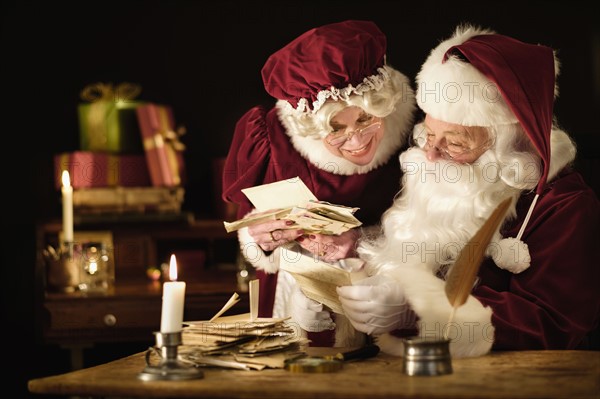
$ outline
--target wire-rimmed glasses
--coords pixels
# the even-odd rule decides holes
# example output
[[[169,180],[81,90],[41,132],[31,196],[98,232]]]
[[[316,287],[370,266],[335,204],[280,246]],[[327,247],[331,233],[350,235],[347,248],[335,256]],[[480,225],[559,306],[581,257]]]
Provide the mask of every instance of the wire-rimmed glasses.
[[[349,132],[344,131],[339,133],[333,132],[327,135],[325,138],[326,141],[329,145],[338,147],[344,144],[348,140],[355,135],[361,138],[367,137],[374,134],[381,128],[382,124],[381,119],[376,119],[375,122],[361,128],[353,130]]]
[[[425,126],[422,130],[415,138],[416,143],[422,148],[426,150],[435,149],[440,152],[443,158],[451,160],[458,160],[463,159],[470,154],[484,149],[484,151],[494,146],[495,140],[493,136],[486,140],[480,145],[473,147],[469,147],[468,143],[458,140],[452,140],[447,137],[440,143],[433,145],[436,139],[435,134],[431,133]]]

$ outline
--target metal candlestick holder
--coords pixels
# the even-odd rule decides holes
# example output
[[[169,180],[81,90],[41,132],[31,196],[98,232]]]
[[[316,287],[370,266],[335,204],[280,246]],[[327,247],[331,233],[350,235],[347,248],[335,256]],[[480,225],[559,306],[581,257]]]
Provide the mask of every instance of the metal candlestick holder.
[[[182,344],[182,331],[169,333],[155,332],[156,342],[156,346],[147,350],[145,358],[146,366],[142,372],[138,374],[138,378],[145,381],[166,380],[184,380],[199,379],[204,377],[203,372],[195,367],[184,363],[178,359],[178,351],[177,347]],[[160,350],[161,359],[158,365],[152,365],[150,361],[150,355],[157,350]]]

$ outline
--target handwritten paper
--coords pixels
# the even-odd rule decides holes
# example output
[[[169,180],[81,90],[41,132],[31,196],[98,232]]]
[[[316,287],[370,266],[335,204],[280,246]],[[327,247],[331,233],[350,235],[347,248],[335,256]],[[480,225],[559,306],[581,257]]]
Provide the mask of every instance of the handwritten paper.
[[[333,235],[338,235],[362,224],[353,214],[359,209],[329,203],[324,201],[319,201],[301,180],[297,177],[295,178],[257,186],[242,190],[255,207],[260,213],[251,215],[245,218],[232,222],[224,222],[224,226],[227,232],[232,232],[251,225],[279,219],[290,220],[296,222],[287,229],[302,229],[307,233],[313,233]]]
[[[287,249],[280,252],[280,269],[288,272],[293,276],[306,296],[329,307],[334,312],[340,314],[344,314],[339,298],[336,291],[336,287],[341,286],[353,285],[354,282],[361,280],[367,277],[366,273],[362,268],[356,271],[352,269],[348,270],[336,265],[319,260],[314,255]]]
[[[299,204],[302,204],[318,200],[299,177],[294,178],[288,179],[244,189],[241,190],[259,212],[275,209],[291,208]]]

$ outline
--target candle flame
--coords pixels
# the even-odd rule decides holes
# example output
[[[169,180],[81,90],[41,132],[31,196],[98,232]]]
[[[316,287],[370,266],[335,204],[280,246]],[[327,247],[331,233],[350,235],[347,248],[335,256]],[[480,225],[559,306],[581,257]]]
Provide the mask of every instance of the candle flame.
[[[177,275],[177,264],[176,259],[174,254],[172,254],[170,259],[169,276],[170,280],[172,281],[176,281],[178,276]]]
[[[63,187],[69,187],[70,185],[70,178],[69,173],[67,170],[63,170],[61,178],[62,178],[62,183]]]

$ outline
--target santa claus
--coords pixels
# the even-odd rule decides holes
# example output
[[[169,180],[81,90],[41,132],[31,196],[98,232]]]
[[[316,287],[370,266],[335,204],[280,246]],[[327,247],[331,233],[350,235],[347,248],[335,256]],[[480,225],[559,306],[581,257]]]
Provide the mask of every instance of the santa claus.
[[[358,250],[372,276],[357,285],[337,288],[346,316],[358,331],[374,335],[383,352],[399,355],[403,354],[402,337],[409,330],[425,337],[450,337],[450,352],[457,357],[483,355],[491,349],[563,349],[586,348],[588,334],[597,328],[600,314],[600,296],[597,289],[600,274],[593,250],[599,243],[600,210],[598,198],[570,166],[576,155],[575,146],[567,134],[553,123],[553,103],[557,93],[555,81],[559,68],[553,50],[545,46],[529,44],[486,30],[463,25],[452,36],[433,49],[417,77],[417,103],[427,116],[414,129],[415,146],[399,156],[404,174],[402,192],[382,218],[382,236],[362,241]],[[452,308],[444,291],[444,278],[460,251],[501,201],[509,197],[514,199],[505,219],[489,246],[471,295],[448,323]]]

